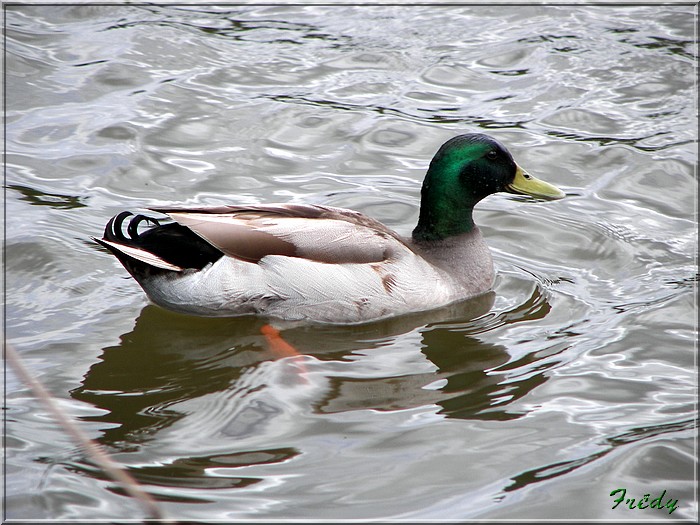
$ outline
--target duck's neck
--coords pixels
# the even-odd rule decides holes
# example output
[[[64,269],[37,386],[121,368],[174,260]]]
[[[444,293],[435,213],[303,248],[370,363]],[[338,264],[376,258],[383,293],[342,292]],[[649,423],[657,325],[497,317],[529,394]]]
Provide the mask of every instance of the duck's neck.
[[[493,261],[488,247],[484,240],[478,227],[474,226],[471,231],[439,240],[428,240],[418,241],[414,239],[413,245],[415,250],[425,259],[435,266],[445,271],[455,282],[460,284],[467,295],[477,295],[486,291],[492,286],[494,278],[494,270]]]
[[[421,191],[421,206],[418,223],[411,236],[415,242],[439,241],[455,236],[471,232],[476,228],[473,218],[473,209],[478,199],[465,198],[464,194],[456,194],[438,190],[438,188],[431,188],[429,183],[425,183]]]
[[[473,209],[464,210],[459,214],[451,214],[449,218],[432,210],[425,210],[422,208],[420,214],[418,223],[412,233],[413,240],[418,243],[422,242],[439,241],[443,240],[466,233],[472,232],[476,227],[472,217]]]

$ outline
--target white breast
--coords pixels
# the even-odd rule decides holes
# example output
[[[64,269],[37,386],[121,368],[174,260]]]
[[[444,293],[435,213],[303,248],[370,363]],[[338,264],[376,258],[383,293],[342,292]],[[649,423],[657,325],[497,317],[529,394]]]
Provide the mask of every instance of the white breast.
[[[148,295],[156,304],[183,312],[213,316],[227,316],[254,313],[292,320],[306,319],[318,322],[339,323],[361,322],[436,307],[460,299],[460,294],[446,274],[406,249],[398,258],[380,263],[331,264],[284,256],[266,256],[257,263],[251,263],[228,257],[224,257],[209,267],[174,279],[166,276],[154,278],[142,284]]]

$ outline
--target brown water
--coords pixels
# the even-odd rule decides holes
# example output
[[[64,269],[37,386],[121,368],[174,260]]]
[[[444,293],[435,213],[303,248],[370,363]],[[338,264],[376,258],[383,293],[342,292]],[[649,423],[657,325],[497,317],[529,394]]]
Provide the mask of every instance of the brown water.
[[[106,447],[174,517],[193,520],[297,519],[696,519],[697,315],[697,6],[310,7],[7,6],[6,331],[28,366],[88,434]],[[259,332],[261,319],[202,319],[173,314],[152,306],[118,263],[89,240],[116,211],[172,202],[193,204],[283,202],[319,203],[359,209],[407,235],[417,220],[420,184],[430,158],[442,142],[457,133],[483,131],[506,143],[521,165],[569,193],[563,201],[538,203],[500,194],[481,202],[475,217],[493,250],[498,276],[493,295],[456,308],[356,327],[291,329],[284,336],[305,353],[303,381],[294,362],[272,359]],[[10,371],[6,383],[6,517],[14,519],[120,519],[140,517],[140,508],[100,473]],[[628,497],[677,499],[677,510],[615,508],[611,491],[625,487]]]

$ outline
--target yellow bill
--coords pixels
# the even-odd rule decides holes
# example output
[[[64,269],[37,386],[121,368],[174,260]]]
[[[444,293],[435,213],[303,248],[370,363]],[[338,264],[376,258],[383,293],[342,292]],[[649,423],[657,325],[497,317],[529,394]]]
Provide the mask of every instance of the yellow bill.
[[[542,198],[554,200],[565,197],[565,193],[555,186],[539,179],[531,175],[519,166],[515,166],[517,167],[515,178],[510,184],[506,185],[506,191],[510,193],[527,195],[538,198]]]

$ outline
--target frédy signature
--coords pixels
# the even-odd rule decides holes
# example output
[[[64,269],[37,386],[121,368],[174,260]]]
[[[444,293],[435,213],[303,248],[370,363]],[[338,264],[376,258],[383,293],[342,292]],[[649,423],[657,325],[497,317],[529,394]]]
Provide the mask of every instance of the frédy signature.
[[[670,515],[677,509],[678,499],[672,500],[670,497],[664,506],[663,502],[663,498],[666,493],[666,489],[656,498],[650,501],[649,502],[650,495],[649,493],[645,494],[635,503],[635,498],[625,498],[626,494],[626,488],[619,488],[610,492],[610,496],[618,495],[612,508],[615,509],[619,504],[623,502],[628,505],[630,509],[642,509],[651,508],[662,509],[667,508]]]

